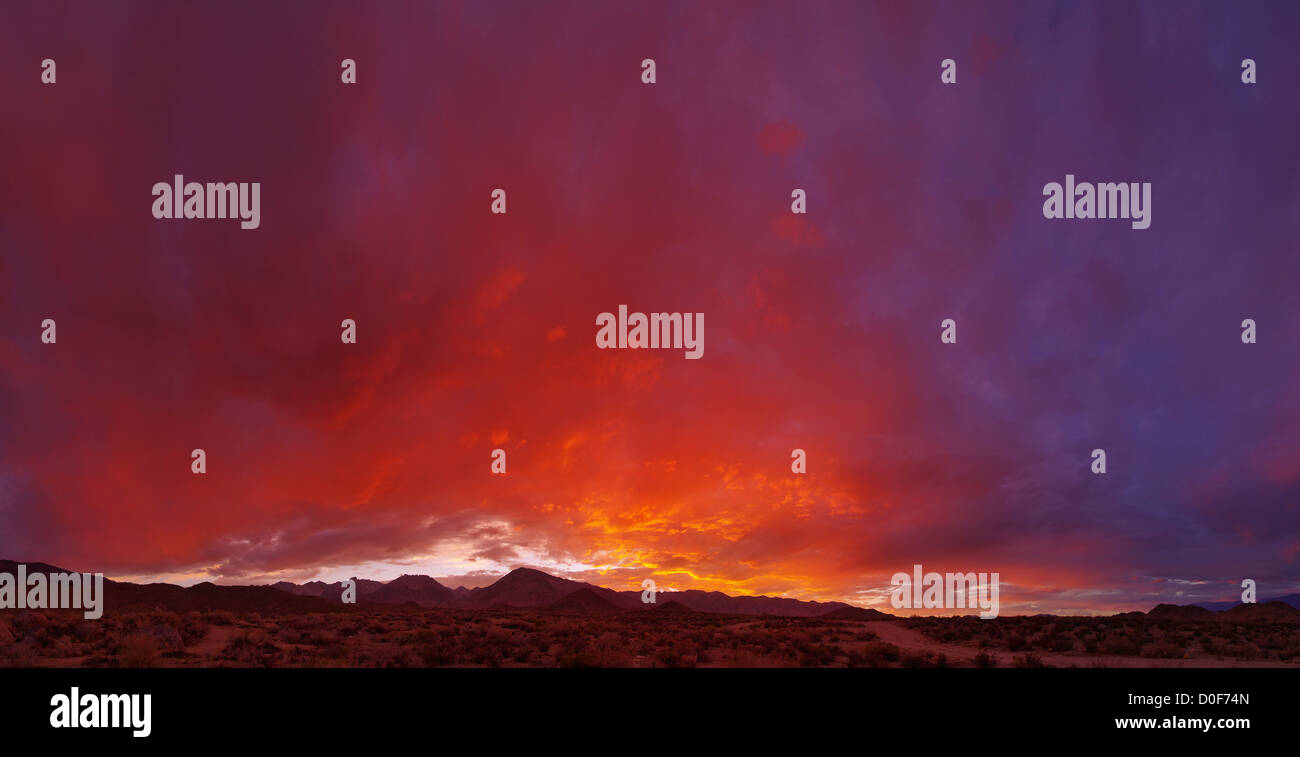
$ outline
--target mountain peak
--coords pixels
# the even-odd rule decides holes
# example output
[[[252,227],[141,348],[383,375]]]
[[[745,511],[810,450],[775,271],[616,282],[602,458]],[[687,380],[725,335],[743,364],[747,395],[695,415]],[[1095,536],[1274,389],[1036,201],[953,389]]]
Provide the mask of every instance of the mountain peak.
[[[559,579],[557,577],[537,569],[522,566],[513,569],[506,573],[500,580],[512,577],[524,577],[533,576],[542,577],[550,579]]]
[[[618,606],[589,587],[585,587],[570,593],[548,606],[547,610],[562,612],[570,612],[583,614],[621,612],[623,608]]]

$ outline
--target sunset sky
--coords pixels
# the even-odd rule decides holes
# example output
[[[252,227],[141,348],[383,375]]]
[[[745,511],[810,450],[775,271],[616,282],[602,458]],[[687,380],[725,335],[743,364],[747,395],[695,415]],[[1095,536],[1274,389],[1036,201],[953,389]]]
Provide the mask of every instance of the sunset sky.
[[[1287,3],[592,2],[50,3],[0,10],[0,557],[148,581],[248,583],[424,573],[472,587],[522,565],[623,590],[641,583],[887,606],[890,575],[921,563],[927,570],[999,572],[1003,612],[1106,612],[1238,597],[1242,578],[1256,579],[1262,599],[1300,590],[1300,338],[1300,6]],[[236,220],[154,220],[150,187],[178,173],[193,181],[261,181],[261,228],[241,231]],[[1080,180],[1152,182],[1152,224],[1044,219],[1042,187],[1070,173]],[[595,317],[622,304],[634,311],[705,313],[705,357],[687,361],[680,350],[597,350]],[[1240,59],[1257,60],[1258,84],[1240,83]],[[958,344],[940,344],[942,319],[958,320]],[[808,191],[807,216],[789,212],[794,187]],[[1242,318],[1257,320],[1259,344],[1241,344]],[[340,83],[341,59],[357,60],[358,84]],[[40,83],[41,59],[57,60],[57,85]],[[508,475],[488,471],[495,447],[507,450]],[[790,473],[793,448],[808,451],[808,474]],[[342,319],[356,319],[358,344],[340,343]],[[939,83],[943,58],[957,61],[957,84]],[[58,344],[41,344],[42,319],[56,319]],[[657,84],[641,84],[641,59],[657,61]],[[207,451],[207,474],[191,474],[191,449]],[[1108,473],[1090,473],[1092,449],[1106,449]],[[508,192],[508,214],[489,212],[496,187]]]

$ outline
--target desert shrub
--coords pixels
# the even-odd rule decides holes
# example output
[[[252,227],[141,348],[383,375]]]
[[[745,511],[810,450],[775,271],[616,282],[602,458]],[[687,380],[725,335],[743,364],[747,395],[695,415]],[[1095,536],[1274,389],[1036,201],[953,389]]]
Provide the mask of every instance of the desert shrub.
[[[423,663],[426,667],[440,667],[452,665],[455,661],[455,655],[452,645],[441,639],[436,638],[423,646],[421,650],[421,656]]]
[[[1148,658],[1181,658],[1184,654],[1183,647],[1173,643],[1165,641],[1149,644],[1142,649],[1141,656]]]
[[[831,664],[837,655],[838,651],[836,648],[823,644],[814,644],[801,651],[800,664],[804,667],[823,667]]]
[[[60,636],[59,637],[47,639],[44,644],[44,649],[43,656],[55,658],[65,658],[77,656],[77,650],[81,645],[74,645],[68,637]]]
[[[871,667],[886,667],[890,664],[899,660],[900,655],[899,648],[895,645],[881,641],[876,641],[865,644],[862,654],[867,665]]]
[[[303,633],[302,643],[320,647],[335,645],[341,642],[338,634],[322,629]]]
[[[1134,656],[1139,654],[1140,650],[1137,642],[1128,636],[1116,636],[1107,639],[1100,644],[1100,649],[1103,654],[1113,655]]]
[[[411,644],[427,644],[432,643],[441,639],[444,635],[430,629],[421,629],[409,634],[406,638],[406,643]]]
[[[1052,638],[1048,646],[1051,651],[1059,653],[1066,653],[1074,651],[1074,639],[1070,636],[1061,635]]]
[[[210,629],[208,624],[198,613],[188,613],[187,615],[179,619],[174,626],[179,633],[185,646],[194,644],[206,637]]]
[[[235,617],[233,613],[226,611],[208,611],[206,619],[210,625],[219,625],[226,626],[235,624]]]
[[[119,651],[118,658],[121,667],[136,668],[149,667],[153,665],[158,653],[157,643],[150,637],[138,634],[133,634],[124,640]]]
[[[784,667],[784,661],[779,658],[767,656],[750,650],[738,650],[729,652],[725,660],[726,666],[736,668],[755,668]]]
[[[12,644],[0,649],[0,667],[13,668],[26,668],[35,666],[37,656],[37,645],[33,643]]]
[[[594,655],[588,650],[574,650],[569,652],[561,654],[557,659],[557,665],[561,668],[592,668],[599,667]]]
[[[148,614],[148,621],[150,625],[164,625],[176,627],[181,617],[176,613],[171,611],[160,609],[156,609]]]
[[[257,645],[250,637],[247,633],[237,633],[232,635],[223,650],[223,655],[231,657],[237,657],[241,654],[255,649]]]
[[[1251,642],[1246,641],[1234,642],[1224,645],[1221,649],[1221,653],[1225,656],[1241,659],[1254,659],[1262,656],[1262,652],[1260,648]]]

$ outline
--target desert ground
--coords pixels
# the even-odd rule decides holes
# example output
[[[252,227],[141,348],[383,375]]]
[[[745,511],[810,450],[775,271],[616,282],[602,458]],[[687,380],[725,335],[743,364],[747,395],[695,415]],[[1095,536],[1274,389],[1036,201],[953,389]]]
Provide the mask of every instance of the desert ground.
[[[892,620],[740,616],[669,607],[643,612],[568,613],[539,610],[461,610],[365,607],[337,613],[276,613],[160,610],[109,615],[93,622],[67,611],[0,611],[0,667],[847,667],[1300,667],[1300,626],[1292,623],[1242,623],[1150,618],[1142,615],[1102,617],[904,618]]]

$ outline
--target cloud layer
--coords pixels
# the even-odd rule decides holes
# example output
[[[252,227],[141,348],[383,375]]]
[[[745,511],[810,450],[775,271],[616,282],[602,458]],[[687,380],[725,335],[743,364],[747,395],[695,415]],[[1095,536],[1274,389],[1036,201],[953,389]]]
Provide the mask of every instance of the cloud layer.
[[[226,582],[413,566],[457,577],[527,564],[624,589],[651,575],[662,586],[876,603],[896,570],[999,571],[1005,605],[1029,611],[1094,611],[1236,596],[1241,578],[1257,579],[1262,596],[1293,590],[1300,575],[1300,321],[1294,241],[1300,233],[1294,7],[1138,4],[724,3],[313,4],[311,11],[249,3],[162,6],[133,2],[5,8],[0,29],[5,134],[0,187],[0,555],[122,575],[215,577]],[[180,172],[193,181],[261,181],[262,228],[243,232],[234,221],[154,221],[149,187]],[[1153,182],[1152,224],[1044,220],[1040,189],[1070,172],[1085,180]],[[596,350],[594,317],[623,303],[632,310],[706,313],[705,359],[685,361],[679,351]],[[1259,85],[1240,84],[1240,58],[1259,61]],[[489,475],[489,451],[507,450],[508,476]],[[39,60],[57,59],[58,84],[39,83]],[[1259,322],[1259,344],[1240,344],[1240,320]],[[939,84],[941,59],[958,61],[958,84]],[[939,344],[942,319],[958,320],[958,344]],[[808,450],[808,475],[790,473],[791,449]],[[58,344],[40,344],[41,319],[58,320]],[[808,215],[788,212],[794,187],[808,191]],[[341,59],[358,61],[358,84],[339,83]],[[494,188],[508,191],[508,215],[488,213]],[[1109,473],[1091,475],[1089,453],[1106,448]],[[190,474],[192,448],[207,450],[208,474]],[[655,58],[659,83],[640,84],[640,61]],[[342,319],[357,320],[358,344],[339,343]]]

